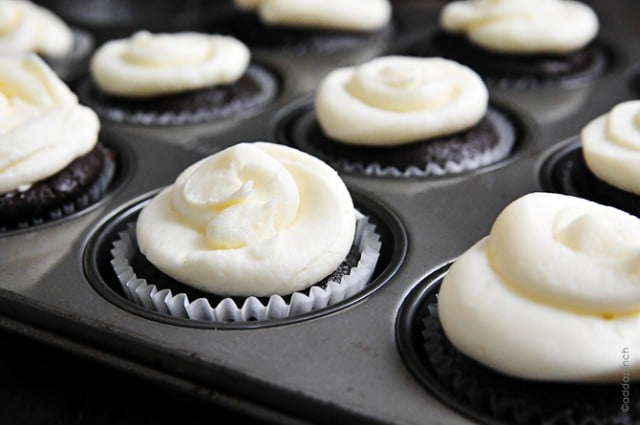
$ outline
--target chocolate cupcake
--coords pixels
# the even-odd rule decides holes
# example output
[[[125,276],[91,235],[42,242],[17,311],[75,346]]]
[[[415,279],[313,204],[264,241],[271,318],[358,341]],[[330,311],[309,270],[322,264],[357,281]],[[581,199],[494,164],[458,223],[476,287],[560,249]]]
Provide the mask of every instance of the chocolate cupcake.
[[[0,54],[21,54],[33,52],[39,54],[63,80],[69,82],[80,75],[86,68],[86,63],[93,46],[93,39],[89,34],[83,31],[70,29],[62,20],[47,9],[27,1],[17,0],[5,0],[0,5],[0,15],[3,19],[0,23]]]
[[[107,189],[115,173],[114,153],[97,144],[99,125],[98,117],[89,108],[79,105],[75,96],[37,56],[31,54],[24,56],[9,56],[0,58],[0,73],[3,83],[1,93],[5,107],[0,144],[0,230],[4,231],[27,227],[57,219],[85,208],[99,200]]]
[[[439,58],[418,58],[391,56],[378,58],[357,67],[344,68],[333,71],[320,83],[315,102],[315,117],[306,114],[298,125],[303,130],[295,132],[290,143],[323,159],[340,170],[382,176],[438,176],[474,170],[504,159],[509,156],[516,140],[516,129],[506,114],[494,108],[488,108],[488,92],[481,80],[473,71],[452,61]]]
[[[245,12],[228,18],[221,24],[221,28],[255,48],[284,50],[296,54],[327,54],[358,49],[386,38],[391,34],[391,6],[388,0],[353,0],[346,2],[339,0],[322,1],[314,0],[278,0],[274,1],[246,0],[235,0],[236,7]]]
[[[87,78],[78,86],[78,93],[82,101],[96,110],[99,115],[111,121],[147,125],[175,125],[217,121],[239,116],[256,110],[274,99],[277,94],[277,84],[274,76],[265,68],[256,64],[250,64],[250,53],[244,44],[230,37],[197,33],[158,34],[154,35],[147,32],[138,32],[131,38],[108,42],[97,51],[91,61],[91,79]]]
[[[241,143],[233,146],[204,159],[185,170],[172,186],[164,190],[145,206],[137,220],[114,244],[112,265],[126,295],[133,301],[151,310],[179,317],[221,322],[277,319],[316,310],[341,301],[363,288],[371,278],[379,255],[379,239],[374,226],[356,212],[344,183],[330,167],[317,159],[288,147],[267,143]]]
[[[457,61],[473,68],[493,87],[531,88],[545,86],[561,86],[569,88],[584,85],[601,75],[606,68],[608,60],[605,50],[593,41],[598,31],[598,18],[586,4],[568,0],[547,0],[536,2],[505,0],[466,0],[453,2],[444,7],[440,16],[440,29],[426,42],[412,47],[410,54],[443,56]]]
[[[640,349],[639,322],[640,292],[634,266],[637,261],[637,241],[640,234],[640,220],[624,212],[579,198],[549,193],[533,193],[514,201],[498,215],[490,234],[461,255],[448,270],[439,290],[436,311],[434,298],[423,328],[424,354],[432,372],[458,406],[483,418],[501,423],[634,424],[640,411],[640,400],[633,392],[640,369],[640,362],[630,354]],[[626,388],[626,397],[620,391]]]
[[[547,189],[584,198],[621,209],[640,217],[640,101],[627,101],[618,104],[610,111],[596,118],[583,128],[580,138],[564,149],[556,151],[549,159],[545,170],[546,174],[543,184]]]

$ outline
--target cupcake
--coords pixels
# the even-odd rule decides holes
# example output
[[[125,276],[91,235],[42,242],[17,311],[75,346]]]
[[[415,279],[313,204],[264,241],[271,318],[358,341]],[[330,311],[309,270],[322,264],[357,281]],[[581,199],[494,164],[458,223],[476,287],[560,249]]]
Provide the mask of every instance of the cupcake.
[[[17,0],[3,0],[0,4],[0,55],[13,54],[37,53],[45,60],[60,77],[68,82],[79,75],[83,70],[94,43],[88,34],[77,30],[74,32],[59,18],[47,9],[27,1]]]
[[[92,107],[103,117],[115,122],[162,125],[208,122],[240,116],[263,106],[277,95],[276,79],[266,69],[250,62],[250,53],[245,45],[231,37],[198,33],[152,34],[143,31],[135,34],[130,38],[110,41],[99,48],[91,59],[91,79],[84,80],[78,88],[79,95],[83,101]]]
[[[631,416],[640,413],[640,399],[634,395],[632,383],[640,375],[640,361],[631,354],[640,350],[640,281],[637,274],[640,233],[640,220],[622,211],[579,198],[552,193],[534,193],[516,199],[499,214],[488,236],[474,245],[455,261],[442,281],[437,298],[437,315],[426,318],[423,335],[426,355],[431,368],[458,404],[492,421],[501,420],[505,423],[622,424],[636,423]],[[627,391],[625,400],[621,393],[621,382]]]
[[[416,47],[416,53],[427,51],[431,55],[444,56],[468,65],[479,73],[493,86],[522,88],[549,85],[561,85],[568,87],[582,85],[600,75],[606,67],[606,56],[602,48],[593,42],[598,32],[599,25],[597,17],[591,8],[580,2],[569,0],[465,0],[448,3],[442,10],[440,16],[440,31],[421,47]]]
[[[516,129],[507,115],[489,105],[487,89],[478,75],[470,69],[455,62],[440,58],[422,58],[395,56],[388,56],[374,59],[361,65],[334,70],[321,81],[315,100],[315,116],[308,114],[302,117],[293,132],[291,143],[297,147],[306,150],[345,171],[376,175],[405,176],[438,176],[474,170],[504,159],[509,156],[516,140]]]
[[[351,0],[347,2],[338,0],[234,0],[235,7],[245,12],[229,22],[229,32],[253,47],[284,50],[299,54],[316,53],[332,53],[359,48],[389,35],[390,31],[391,6],[388,0]]]
[[[554,190],[571,195],[583,197],[596,202],[616,207],[640,217],[640,101],[635,100],[620,103],[606,113],[594,119],[583,128],[579,139],[568,148],[558,152],[552,157],[554,166],[548,184]]]
[[[112,264],[124,291],[131,300],[150,309],[171,315],[219,322],[276,319],[304,313],[337,303],[363,288],[371,278],[379,253],[379,241],[372,225],[356,211],[347,188],[334,170],[318,159],[289,147],[263,142],[237,144],[201,160],[183,171],[173,185],[163,190],[143,208],[135,224],[114,243]]]
[[[45,63],[34,54],[21,56],[0,56],[0,78],[3,83],[0,89],[3,116],[0,134],[0,231],[27,227],[60,218],[85,208],[99,200],[111,182],[115,169],[113,154],[98,144],[99,121],[95,113],[89,108],[79,105],[76,97]]]

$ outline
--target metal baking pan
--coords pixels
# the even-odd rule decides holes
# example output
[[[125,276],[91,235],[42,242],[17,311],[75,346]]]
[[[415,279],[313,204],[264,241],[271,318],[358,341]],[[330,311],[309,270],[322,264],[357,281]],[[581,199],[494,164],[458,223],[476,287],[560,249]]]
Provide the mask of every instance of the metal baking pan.
[[[640,19],[639,2],[592,0],[601,22],[600,40],[610,48],[613,60],[607,72],[593,83],[575,90],[491,90],[492,99],[516,115],[523,134],[514,157],[498,166],[456,176],[441,178],[377,178],[351,174],[342,174],[356,200],[383,220],[388,251],[371,291],[330,311],[268,326],[215,326],[163,320],[115,301],[97,277],[100,237],[122,213],[133,213],[137,204],[156,190],[172,182],[185,167],[200,158],[239,141],[265,140],[277,141],[280,122],[309,98],[321,77],[331,69],[382,54],[402,52],[409,44],[422,41],[436,28],[438,5],[396,5],[395,31],[391,39],[371,49],[348,54],[301,57],[268,51],[255,52],[253,58],[276,72],[282,85],[277,101],[252,115],[215,124],[157,128],[103,123],[102,141],[119,153],[120,168],[117,186],[102,202],[79,215],[33,229],[0,236],[0,325],[188,393],[236,409],[251,409],[257,417],[273,422],[330,423],[474,424],[474,418],[447,405],[422,384],[404,362],[396,340],[396,324],[411,291],[486,234],[499,211],[518,196],[541,189],[538,183],[544,157],[554,146],[578,134],[583,125],[621,101],[637,97],[632,83],[640,71],[640,34],[635,26]]]

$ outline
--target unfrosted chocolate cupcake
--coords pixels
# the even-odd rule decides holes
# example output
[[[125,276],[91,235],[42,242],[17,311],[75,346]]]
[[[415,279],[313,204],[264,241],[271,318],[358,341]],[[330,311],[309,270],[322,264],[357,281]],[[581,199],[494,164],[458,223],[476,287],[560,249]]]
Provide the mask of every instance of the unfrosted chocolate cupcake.
[[[28,227],[64,217],[89,206],[101,198],[109,186],[115,174],[115,164],[114,153],[97,144],[99,127],[98,118],[92,110],[77,103],[77,98],[37,56],[32,54],[20,57],[15,56],[0,58],[0,75],[4,83],[0,94],[12,113],[4,117],[0,137],[0,161],[2,165],[0,173],[0,230],[4,231]]]
[[[515,143],[517,130],[507,115],[495,108],[488,108],[488,93],[480,78],[471,70],[452,61],[436,58],[418,58],[391,56],[375,59],[360,66],[335,70],[320,83],[315,102],[315,114],[310,110],[300,116],[289,136],[288,142],[320,157],[341,170],[371,175],[408,176],[438,176],[474,170],[507,158]]]
[[[339,0],[332,0],[323,2],[304,0],[281,0],[265,2],[259,1],[236,0],[235,5],[243,12],[225,19],[217,29],[227,32],[240,39],[253,48],[257,48],[286,51],[296,54],[326,54],[357,49],[388,37],[392,33],[391,16],[391,6],[387,0],[358,0],[346,2]]]
[[[525,2],[509,0],[466,0],[453,2],[444,7],[440,16],[441,28],[426,41],[412,46],[409,53],[415,55],[435,55],[450,58],[473,68],[492,86],[501,87],[529,88],[553,85],[567,87],[581,86],[598,77],[605,71],[609,58],[604,48],[593,40],[598,32],[598,18],[588,6],[578,2],[566,0],[546,0],[538,2]]]
[[[275,77],[264,67],[249,63],[250,51],[240,42],[230,37],[194,33],[160,34],[155,35],[145,32],[138,32],[132,38],[109,42],[100,48],[93,57],[91,64],[92,79],[87,79],[79,85],[78,92],[81,99],[97,111],[99,115],[116,122],[153,125],[165,125],[210,122],[240,116],[253,111],[273,100],[277,94],[277,83]]]

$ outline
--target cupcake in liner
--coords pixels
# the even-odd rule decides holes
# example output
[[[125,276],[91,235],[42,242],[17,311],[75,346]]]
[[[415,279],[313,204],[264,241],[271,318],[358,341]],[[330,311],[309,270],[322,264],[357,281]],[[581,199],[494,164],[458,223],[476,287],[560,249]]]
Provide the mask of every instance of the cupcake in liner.
[[[357,223],[354,247],[357,257],[356,264],[349,268],[348,274],[339,274],[334,278],[324,279],[322,283],[314,285],[303,291],[298,291],[286,296],[274,295],[267,297],[223,297],[201,293],[199,297],[190,297],[185,293],[174,294],[172,290],[153,283],[141,273],[137,273],[132,263],[135,255],[140,255],[135,235],[135,226],[131,223],[125,231],[121,232],[118,239],[113,244],[111,263],[121,285],[123,292],[129,300],[149,310],[176,317],[217,322],[239,322],[281,319],[310,312],[338,303],[362,290],[370,281],[376,266],[380,249],[380,236],[375,230],[375,225],[369,222],[367,217],[361,216]]]
[[[591,8],[579,2],[568,0],[545,0],[541,2],[519,2],[511,0],[492,1],[486,0],[465,0],[453,2],[443,8],[440,17],[441,30],[431,36],[430,41],[412,47],[412,54],[444,56],[469,66],[482,75],[491,87],[520,89],[547,86],[577,87],[585,85],[601,75],[606,69],[608,62],[607,54],[602,47],[593,41],[598,31],[598,18]]]
[[[99,115],[113,122],[143,125],[179,125],[212,122],[242,116],[254,112],[274,100],[278,93],[277,81],[270,71],[259,65],[249,63],[250,53],[244,44],[230,37],[197,33],[153,34],[146,32],[138,32],[128,39],[110,41],[97,50],[91,61],[91,78],[86,78],[78,84],[77,91],[82,101],[96,110]]]
[[[581,136],[564,149],[555,153],[550,159],[553,163],[547,184],[554,190],[569,195],[582,197],[602,204],[615,207],[640,217],[640,156],[636,148],[640,142],[640,125],[638,125],[640,114],[640,101],[627,101],[618,104],[608,112],[594,119],[583,128]]]
[[[488,106],[488,92],[479,77],[471,70],[452,61],[439,58],[415,58],[396,56],[389,56],[375,59],[360,66],[335,70],[322,81],[315,100],[315,121],[313,115],[307,113],[294,132],[291,144],[312,153],[344,171],[362,173],[366,175],[414,177],[440,176],[472,171],[505,159],[509,156],[516,142],[516,128],[505,113]]]
[[[99,200],[109,187],[115,173],[115,153],[98,144],[99,121],[95,113],[87,107],[79,105],[75,96],[41,59],[34,54],[22,56],[8,56],[0,58],[0,75],[4,82],[0,95],[11,113],[3,118],[4,130],[0,136],[2,170],[0,176],[0,227],[4,231],[28,227],[60,218],[84,209]]]
[[[388,0],[353,0],[347,3],[337,0],[324,1],[310,0],[296,0],[256,1],[236,0],[235,4],[238,9],[244,12],[225,19],[216,29],[235,36],[253,48],[267,49],[290,52],[295,55],[322,54],[331,54],[346,51],[354,51],[389,38],[393,31],[391,22],[391,6]]]
[[[8,21],[2,25],[0,40],[0,54],[16,54],[37,53],[45,60],[58,76],[67,82],[70,82],[85,70],[87,61],[94,45],[93,37],[85,31],[70,28],[57,16],[47,9],[28,1],[16,0],[5,0],[0,5],[0,15],[7,17]]]
[[[640,350],[640,338],[638,334],[640,294],[632,265],[637,255],[637,237],[640,233],[640,220],[622,211],[579,198],[551,193],[533,193],[515,200],[498,215],[489,234],[460,256],[449,269],[440,286],[437,298],[437,309],[429,309],[430,317],[425,317],[423,334],[424,352],[432,372],[460,403],[482,413],[484,417],[498,418],[506,423],[528,423],[603,424],[634,423],[640,411],[640,399],[633,394],[640,374],[640,363],[631,353]]]
[[[361,290],[372,277],[380,253],[380,237],[372,223],[355,210],[347,188],[336,172],[321,160],[289,147],[265,142],[236,144],[201,160],[183,171],[173,184],[158,194],[142,209],[137,221],[121,234],[113,246],[112,266],[127,297],[146,308],[173,316],[220,322],[275,319],[301,314],[337,303]]]

